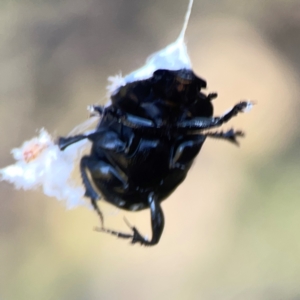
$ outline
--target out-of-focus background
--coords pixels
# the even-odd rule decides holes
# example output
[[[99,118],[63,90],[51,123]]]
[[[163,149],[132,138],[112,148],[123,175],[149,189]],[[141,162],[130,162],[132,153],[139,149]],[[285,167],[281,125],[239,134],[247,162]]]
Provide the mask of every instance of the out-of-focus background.
[[[252,300],[300,299],[300,148],[299,136],[300,16],[300,2],[296,0],[281,0],[223,1],[195,0],[186,38],[195,72],[208,81],[208,91],[220,93],[214,103],[217,116],[242,99],[253,99],[258,103],[249,114],[243,114],[224,127],[246,130],[247,135],[238,148],[222,141],[208,140],[186,180],[163,205],[167,225],[159,245],[151,248],[145,248],[92,231],[99,221],[93,211],[83,207],[67,211],[62,203],[46,197],[39,191],[18,191],[5,182],[0,184],[0,300],[115,299],[146,300],[159,299]],[[36,134],[36,130],[44,126],[49,132],[63,135],[88,117],[86,109],[88,104],[105,102],[107,76],[121,72],[126,74],[142,65],[147,56],[174,41],[181,29],[188,1],[160,0],[64,0],[26,0],[18,1],[0,0],[0,104],[1,168],[12,163],[10,150]],[[108,227],[126,230],[123,220],[125,213],[103,204]],[[127,218],[145,234],[150,232],[149,210],[138,213],[126,213]]]

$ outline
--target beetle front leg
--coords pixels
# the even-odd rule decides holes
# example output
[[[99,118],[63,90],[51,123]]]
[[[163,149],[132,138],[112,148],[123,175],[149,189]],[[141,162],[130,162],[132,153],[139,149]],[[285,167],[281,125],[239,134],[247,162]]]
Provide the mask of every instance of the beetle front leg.
[[[239,113],[243,112],[251,108],[253,104],[253,102],[249,101],[244,101],[235,105],[231,110],[220,117],[205,118],[201,117],[197,117],[190,120],[179,122],[174,126],[175,128],[173,129],[178,129],[178,130],[182,129],[194,131],[202,130],[220,126],[228,121]]]
[[[75,135],[77,136],[65,137],[59,137],[57,141],[57,144],[60,150],[62,151],[64,150],[71,145],[80,141],[89,137],[85,135]]]

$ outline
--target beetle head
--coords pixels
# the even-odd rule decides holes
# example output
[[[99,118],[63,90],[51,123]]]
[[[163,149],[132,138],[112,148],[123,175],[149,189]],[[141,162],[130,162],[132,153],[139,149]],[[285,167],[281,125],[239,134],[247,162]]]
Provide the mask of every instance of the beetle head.
[[[170,102],[178,106],[185,105],[192,103],[197,99],[197,96],[201,89],[206,87],[206,81],[196,76],[192,70],[186,69],[182,69],[175,71],[161,69],[153,72],[153,78],[154,90],[157,95],[168,102]]]

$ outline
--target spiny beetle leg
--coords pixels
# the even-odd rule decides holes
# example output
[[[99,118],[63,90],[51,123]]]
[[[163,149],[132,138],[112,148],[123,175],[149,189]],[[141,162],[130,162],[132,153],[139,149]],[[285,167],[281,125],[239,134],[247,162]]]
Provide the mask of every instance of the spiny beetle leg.
[[[212,132],[208,132],[203,134],[204,135],[207,137],[218,139],[224,139],[237,145],[238,147],[239,143],[237,140],[238,137],[243,137],[245,136],[244,132],[240,131],[235,131],[232,129],[229,130],[225,132],[221,131]]]
[[[239,113],[243,112],[250,108],[253,104],[253,102],[248,101],[244,101],[235,105],[231,110],[220,117],[205,118],[201,117],[197,117],[190,120],[184,121],[177,123],[174,127],[177,129],[187,129],[192,131],[196,131],[208,129],[215,127],[221,126],[224,123],[228,122],[228,121]]]

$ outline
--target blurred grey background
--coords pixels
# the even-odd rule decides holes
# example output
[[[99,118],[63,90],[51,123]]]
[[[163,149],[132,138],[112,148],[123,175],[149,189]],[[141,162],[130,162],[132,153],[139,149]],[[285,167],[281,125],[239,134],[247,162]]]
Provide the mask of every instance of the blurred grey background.
[[[247,135],[239,148],[214,140],[208,140],[184,184],[163,205],[166,221],[165,231],[159,245],[151,248],[130,245],[125,241],[94,232],[93,227],[99,224],[93,211],[83,208],[67,211],[62,203],[46,197],[39,191],[17,191],[7,183],[0,182],[0,300],[83,299],[134,299],[274,300],[278,299],[293,300],[300,299],[300,144],[299,140],[300,12],[300,2],[296,0],[227,0],[221,1],[195,0],[186,38],[195,72],[208,81],[208,91],[220,93],[214,103],[216,114],[220,114],[242,99],[253,99],[258,103],[250,113],[241,115],[225,127],[245,130]],[[147,56],[175,40],[181,29],[188,1],[159,0],[50,0],[0,0],[0,131],[1,141],[0,162],[3,167],[13,162],[9,151],[35,135],[37,129],[44,127],[52,133],[62,136],[88,117],[86,105],[105,102],[107,77],[121,71],[126,74],[142,65]],[[113,228],[126,230],[123,220],[125,213],[103,204],[107,225]],[[138,213],[126,213],[127,218],[145,233],[149,233],[149,211]]]

